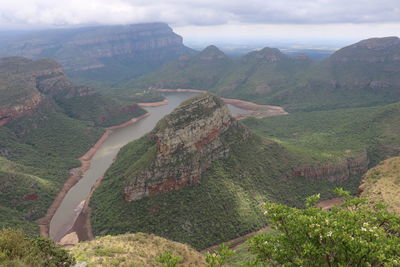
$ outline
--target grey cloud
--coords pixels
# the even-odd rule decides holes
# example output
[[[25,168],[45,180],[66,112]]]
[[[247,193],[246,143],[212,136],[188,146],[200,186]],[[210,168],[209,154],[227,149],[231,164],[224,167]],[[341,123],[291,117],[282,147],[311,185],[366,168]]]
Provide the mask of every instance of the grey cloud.
[[[133,23],[161,21],[180,26],[189,25],[218,25],[230,23],[291,24],[369,23],[400,22],[400,0],[277,0],[273,1],[265,0],[165,0],[65,0],[14,0],[0,2],[0,27],[10,27],[18,25],[42,25],[46,26],[55,25],[106,24]]]

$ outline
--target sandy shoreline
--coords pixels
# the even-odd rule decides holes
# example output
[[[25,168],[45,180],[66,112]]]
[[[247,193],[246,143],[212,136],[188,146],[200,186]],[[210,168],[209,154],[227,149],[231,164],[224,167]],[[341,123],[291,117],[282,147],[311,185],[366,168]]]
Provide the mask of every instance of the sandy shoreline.
[[[84,155],[79,158],[81,165],[80,167],[70,170],[70,177],[66,181],[49,208],[48,209],[46,215],[36,221],[38,223],[41,235],[45,237],[49,237],[49,228],[52,218],[57,210],[61,204],[64,198],[68,192],[82,177],[85,172],[89,169],[90,165],[90,161],[93,157],[96,152],[112,133],[113,130],[125,127],[129,125],[133,124],[151,114],[147,113],[143,115],[132,119],[122,124],[106,128],[105,132],[101,137]]]
[[[164,101],[154,102],[142,103],[138,103],[136,104],[140,106],[141,107],[156,107],[166,105],[168,104],[168,100],[162,100]]]
[[[279,116],[289,114],[283,108],[279,106],[265,105],[258,104],[251,102],[237,99],[225,98],[221,98],[223,102],[244,110],[246,110],[249,112],[246,114],[240,114],[235,116],[236,119],[243,119],[249,117],[261,118],[273,116]],[[158,91],[163,92],[183,92],[204,93],[210,93],[204,90],[190,89],[158,89]]]

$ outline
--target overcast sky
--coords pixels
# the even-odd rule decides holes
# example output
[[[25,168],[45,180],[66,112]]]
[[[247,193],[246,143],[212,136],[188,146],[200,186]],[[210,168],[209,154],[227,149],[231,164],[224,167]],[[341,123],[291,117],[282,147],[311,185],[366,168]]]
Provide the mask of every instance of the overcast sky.
[[[181,34],[185,39],[193,42],[203,40],[219,42],[224,40],[243,41],[260,39],[271,40],[287,39],[304,40],[356,40],[369,37],[378,36],[400,36],[400,0],[0,0],[0,29],[18,29],[60,27],[99,24],[122,24],[160,21],[169,23],[177,33]]]

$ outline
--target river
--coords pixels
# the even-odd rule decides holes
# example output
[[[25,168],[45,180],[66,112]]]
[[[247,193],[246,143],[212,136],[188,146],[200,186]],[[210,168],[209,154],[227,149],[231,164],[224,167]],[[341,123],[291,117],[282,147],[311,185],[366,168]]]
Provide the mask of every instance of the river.
[[[90,168],[84,174],[80,180],[68,191],[54,215],[50,223],[50,231],[49,229],[50,238],[56,241],[60,240],[72,227],[82,207],[83,202],[87,197],[92,187],[98,178],[104,175],[105,171],[109,168],[121,147],[132,141],[141,137],[152,130],[161,118],[168,114],[182,102],[198,93],[168,93],[166,97],[168,101],[168,105],[146,108],[150,115],[135,123],[119,129],[115,129],[105,142],[101,146],[97,151],[91,160]],[[248,111],[233,106],[228,103],[228,107],[233,114],[246,114]]]

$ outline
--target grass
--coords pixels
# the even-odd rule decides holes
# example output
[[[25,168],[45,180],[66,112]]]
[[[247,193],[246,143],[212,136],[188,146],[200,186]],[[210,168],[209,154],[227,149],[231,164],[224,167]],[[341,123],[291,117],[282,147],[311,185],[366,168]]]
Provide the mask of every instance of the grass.
[[[85,261],[91,266],[165,266],[157,260],[168,254],[179,259],[179,264],[176,266],[205,266],[205,260],[203,255],[186,245],[164,239],[150,234],[139,233],[114,236],[106,236],[98,238],[92,241],[82,242],[78,244],[70,249],[71,254],[79,261]]]
[[[400,138],[397,133],[400,132],[400,103],[388,105],[368,108],[363,108],[343,109],[328,111],[296,113],[285,116],[260,119],[256,119],[250,118],[243,121],[244,124],[264,137],[272,139],[288,149],[306,155],[311,161],[320,162],[339,162],[362,153],[367,150],[370,161],[372,167],[385,158],[398,154],[400,150]]]
[[[395,157],[386,160],[367,172],[364,178],[363,183],[361,187],[363,191],[361,195],[369,199],[373,203],[383,202],[387,204],[389,210],[399,215],[400,213],[400,209],[399,205],[400,199],[399,193],[400,187],[400,157]]]

